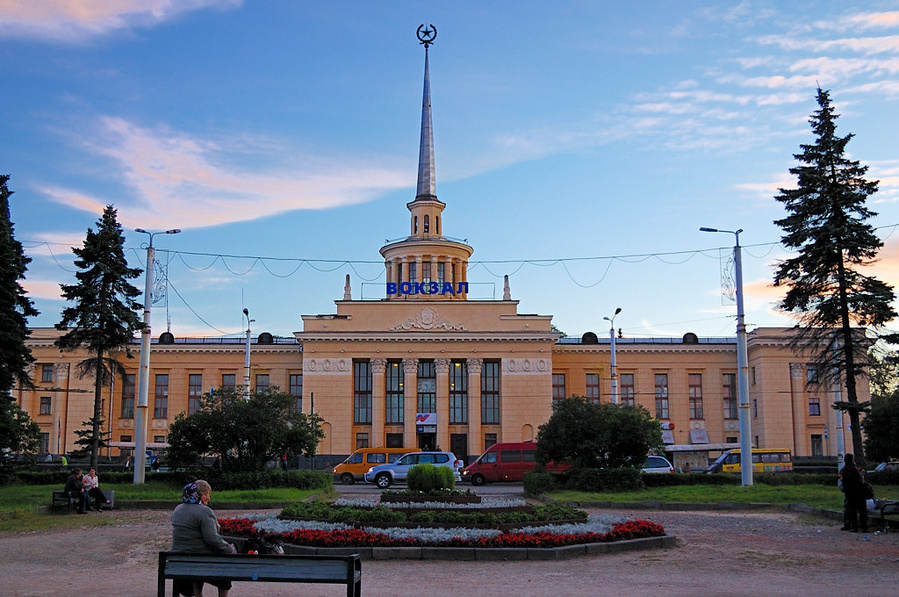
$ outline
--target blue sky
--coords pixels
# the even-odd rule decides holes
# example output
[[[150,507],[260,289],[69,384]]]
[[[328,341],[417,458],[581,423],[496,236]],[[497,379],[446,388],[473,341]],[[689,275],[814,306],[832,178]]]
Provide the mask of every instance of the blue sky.
[[[855,133],[848,149],[882,184],[870,203],[885,246],[872,273],[892,284],[899,284],[899,173],[897,100],[899,96],[899,2],[731,2],[418,2],[251,0],[0,0],[0,172],[11,175],[14,231],[32,259],[24,286],[42,313],[31,325],[52,327],[61,317],[60,283],[73,283],[72,253],[108,203],[117,207],[130,263],[144,267],[146,237],[131,230],[182,228],[181,235],[155,237],[158,258],[167,265],[167,297],[153,306],[153,335],[169,327],[176,336],[240,335],[246,326],[241,309],[250,309],[254,329],[285,336],[302,329],[301,314],[333,313],[349,273],[355,300],[383,298],[384,269],[378,249],[409,232],[406,204],[415,197],[424,53],[414,34],[421,23],[438,27],[430,62],[438,198],[445,203],[444,233],[473,245],[470,298],[501,299],[504,273],[521,312],[553,315],[556,326],[572,335],[609,330],[603,318],[622,308],[615,325],[627,336],[733,336],[735,305],[721,299],[721,256],[733,245],[733,235],[700,233],[699,226],[741,230],[748,327],[793,325],[774,308],[784,291],[770,287],[775,261],[786,256],[775,221],[785,214],[773,195],[793,183],[788,171],[801,144],[813,141],[807,119],[816,108],[815,86],[831,90],[841,134]]]

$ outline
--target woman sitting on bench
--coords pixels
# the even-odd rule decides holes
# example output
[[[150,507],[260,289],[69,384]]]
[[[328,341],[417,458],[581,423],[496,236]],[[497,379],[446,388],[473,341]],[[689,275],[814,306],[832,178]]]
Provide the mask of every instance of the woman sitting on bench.
[[[171,519],[173,530],[171,551],[189,553],[236,553],[235,547],[220,536],[220,529],[214,511],[207,506],[212,488],[206,481],[198,480],[184,487],[182,501],[175,509]],[[203,581],[183,582],[176,580],[174,588],[179,595],[203,597]],[[210,580],[209,583],[217,587],[219,597],[227,597],[232,585],[228,580],[222,581]]]
[[[85,494],[84,498],[87,509],[91,509],[91,499],[94,503],[93,509],[99,512],[101,511],[101,504],[110,504],[110,502],[99,488],[98,477],[94,468],[90,468],[89,474],[83,476],[82,481]]]

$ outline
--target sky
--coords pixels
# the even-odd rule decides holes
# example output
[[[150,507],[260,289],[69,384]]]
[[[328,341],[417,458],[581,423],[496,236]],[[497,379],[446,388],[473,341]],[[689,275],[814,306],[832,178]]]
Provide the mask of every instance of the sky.
[[[29,320],[33,327],[51,327],[62,318],[61,283],[74,284],[73,253],[107,205],[114,205],[123,228],[129,265],[145,268],[147,235],[133,229],[183,231],[153,238],[159,268],[152,315],[154,337],[167,329],[179,337],[243,335],[250,315],[252,332],[288,336],[302,329],[301,316],[334,313],[349,273],[353,300],[385,297],[382,245],[407,235],[416,183],[424,59],[415,31],[423,24],[438,28],[429,56],[438,199],[445,203],[444,233],[472,245],[469,299],[500,300],[506,274],[520,313],[552,315],[554,326],[569,335],[608,334],[610,316],[625,337],[735,336],[736,307],[721,291],[735,235],[700,233],[700,226],[741,232],[747,328],[795,325],[776,308],[786,290],[771,286],[777,261],[794,255],[779,243],[784,232],[773,222],[787,215],[774,195],[796,183],[789,173],[801,144],[814,142],[809,125],[818,86],[831,92],[839,134],[855,134],[846,149],[881,186],[868,202],[884,247],[868,273],[899,286],[899,117],[899,1],[676,1],[618,2],[501,0],[496,2],[227,0],[0,0],[0,173],[11,175],[11,215],[16,236],[32,260],[23,285],[42,314]]]

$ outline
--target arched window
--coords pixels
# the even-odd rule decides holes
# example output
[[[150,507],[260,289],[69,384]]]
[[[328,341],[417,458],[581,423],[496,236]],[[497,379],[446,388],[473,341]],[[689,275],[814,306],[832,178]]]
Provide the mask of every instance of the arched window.
[[[435,216],[435,234],[440,235],[441,235],[440,224],[440,216]]]
[[[427,234],[430,232],[429,219],[429,215],[425,215],[424,218],[424,233]]]
[[[417,234],[418,232],[418,217],[414,215],[413,222],[413,234]]]

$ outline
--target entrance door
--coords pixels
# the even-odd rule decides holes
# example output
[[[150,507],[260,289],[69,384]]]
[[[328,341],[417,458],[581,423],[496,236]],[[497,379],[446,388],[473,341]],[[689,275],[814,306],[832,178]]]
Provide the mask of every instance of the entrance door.
[[[468,445],[467,434],[451,434],[450,438],[451,442],[450,449],[457,458],[462,460],[468,465]]]
[[[436,449],[436,433],[418,433],[418,446],[420,450],[427,451],[432,451]]]

